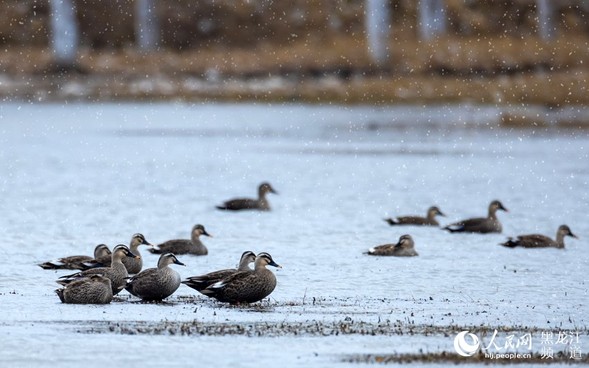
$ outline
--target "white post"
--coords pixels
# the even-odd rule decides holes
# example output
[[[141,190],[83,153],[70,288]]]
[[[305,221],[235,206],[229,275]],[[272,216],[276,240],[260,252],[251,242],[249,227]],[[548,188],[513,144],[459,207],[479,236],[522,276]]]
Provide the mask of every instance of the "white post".
[[[552,0],[537,0],[536,4],[538,27],[540,37],[545,40],[552,39],[555,34],[555,27],[553,19],[553,13],[554,13]]]
[[[421,38],[425,40],[430,40],[436,36],[445,32],[446,30],[446,13],[444,4],[444,0],[420,0],[419,9],[419,25],[418,23]]]
[[[50,15],[51,39],[51,44],[53,51],[56,64],[60,66],[74,66],[76,58],[79,38],[78,29],[75,13],[75,9],[72,0],[50,0],[49,2],[51,11]]]
[[[367,35],[368,51],[373,62],[382,67],[390,58],[389,39],[390,31],[392,27],[390,23],[390,11],[387,0],[367,0],[366,3],[365,20],[365,24]]]
[[[158,45],[160,31],[159,24],[156,12],[156,0],[135,0],[135,31],[136,41],[140,49],[145,51],[154,50]]]

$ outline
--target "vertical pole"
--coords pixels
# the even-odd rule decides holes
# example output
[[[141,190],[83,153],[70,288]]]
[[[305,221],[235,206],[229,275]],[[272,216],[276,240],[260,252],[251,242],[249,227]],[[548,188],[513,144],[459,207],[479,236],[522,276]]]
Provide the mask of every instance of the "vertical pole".
[[[436,36],[445,32],[446,30],[446,15],[444,3],[444,0],[419,0],[419,18],[418,23],[421,39],[426,40],[430,40]]]
[[[160,31],[159,28],[159,24],[156,12],[156,0],[135,0],[135,29],[136,41],[140,50],[148,51],[156,49],[158,45]]]
[[[392,27],[390,23],[390,11],[388,1],[384,0],[366,0],[365,25],[367,34],[368,50],[370,56],[373,62],[380,66],[384,66],[390,57],[389,40],[390,31]]]
[[[552,39],[555,35],[555,27],[553,17],[553,5],[552,0],[537,0],[536,5],[537,13],[538,29],[540,37],[545,40]]]
[[[51,12],[50,18],[51,36],[51,46],[53,50],[55,63],[61,67],[70,67],[74,66],[76,58],[79,38],[78,29],[75,13],[75,9],[72,0],[49,0]]]

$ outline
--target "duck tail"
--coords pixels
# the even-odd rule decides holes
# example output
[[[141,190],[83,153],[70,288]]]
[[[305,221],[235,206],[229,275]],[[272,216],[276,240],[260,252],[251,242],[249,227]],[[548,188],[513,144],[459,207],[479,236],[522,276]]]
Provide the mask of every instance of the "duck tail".
[[[82,262],[76,265],[75,268],[83,271],[88,269],[102,267],[106,266],[102,263],[95,260],[91,260],[93,261]]]
[[[388,223],[388,224],[392,226],[397,225],[400,223],[396,221],[392,218],[385,218],[384,221]]]
[[[65,264],[57,260],[52,260],[54,261],[43,262],[45,263],[38,264],[41,268],[46,269],[61,269],[65,268]]]
[[[50,262],[45,262],[37,265],[44,269],[57,269],[57,267],[53,264]]]
[[[132,295],[138,297],[140,296],[134,291],[134,287],[132,281],[129,281],[126,283],[127,284],[122,286],[118,289],[120,290],[124,289]]]
[[[147,250],[153,254],[161,254],[164,252],[157,246],[155,246],[151,248],[147,248]]]
[[[501,245],[505,247],[513,248],[519,246],[519,245],[518,241],[514,241],[512,238],[508,238],[508,240],[507,241],[503,243],[499,243],[499,245]]]
[[[442,230],[446,230],[450,232],[450,233],[459,232],[463,231],[464,227],[465,226],[457,225],[449,225],[447,226],[442,228]]]
[[[207,287],[211,284],[204,281],[191,279],[188,279],[181,282],[182,283],[191,288],[200,292],[201,291],[207,288]]]
[[[62,276],[57,279],[59,280],[56,280],[57,283],[64,286],[72,282],[81,278],[81,274],[79,271],[78,273],[67,275]]]
[[[55,291],[56,293],[60,299],[62,303],[65,303],[65,301],[63,293],[64,289],[56,289]]]
[[[215,297],[216,293],[216,290],[213,290],[208,287],[206,288],[199,291],[199,292],[204,295],[210,297]]]

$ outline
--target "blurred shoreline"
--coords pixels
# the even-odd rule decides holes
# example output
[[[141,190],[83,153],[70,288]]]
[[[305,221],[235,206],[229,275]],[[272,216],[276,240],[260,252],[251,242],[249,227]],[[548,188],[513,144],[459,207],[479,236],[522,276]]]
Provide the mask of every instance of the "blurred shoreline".
[[[338,38],[323,42],[303,42],[285,46],[267,45],[249,49],[243,48],[214,47],[180,52],[165,50],[143,53],[132,47],[109,50],[80,49],[76,70],[62,70],[52,65],[52,53],[48,48],[12,47],[0,51],[0,100],[5,101],[79,101],[94,102],[117,101],[287,102],[319,104],[421,105],[436,104],[466,104],[499,106],[506,108],[501,123],[510,126],[540,126],[554,124],[553,118],[546,119],[534,111],[541,109],[553,112],[579,106],[578,113],[558,120],[557,125],[587,128],[589,124],[586,108],[589,104],[589,95],[586,82],[589,78],[589,36],[568,36],[548,42],[535,38],[514,38],[476,39],[449,37],[426,43],[414,40],[397,41],[390,45],[392,52],[390,68],[380,69],[371,64],[364,43],[354,38]]]

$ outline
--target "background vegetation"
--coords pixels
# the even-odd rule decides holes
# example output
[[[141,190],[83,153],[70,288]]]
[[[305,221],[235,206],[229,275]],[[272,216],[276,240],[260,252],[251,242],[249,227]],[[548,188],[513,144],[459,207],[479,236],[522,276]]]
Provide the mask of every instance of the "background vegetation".
[[[426,41],[419,37],[418,0],[391,0],[392,33],[389,42],[392,57],[385,68],[376,69],[367,53],[364,26],[364,0],[327,0],[257,1],[235,0],[198,1],[178,0],[157,2],[156,14],[161,26],[158,48],[148,53],[136,48],[134,24],[134,1],[100,0],[76,0],[76,15],[80,32],[79,75],[69,75],[67,80],[86,84],[85,94],[94,98],[188,98],[255,99],[389,103],[459,101],[486,103],[532,103],[553,106],[589,103],[586,85],[589,57],[589,2],[554,0],[556,36],[550,40],[538,37],[538,20],[535,0],[498,1],[446,0],[447,31],[434,39]],[[49,22],[51,13],[48,1],[36,0],[0,0],[0,71],[6,80],[0,87],[0,96],[75,97],[79,92],[64,93],[63,78],[56,81],[52,73]],[[280,83],[258,83],[269,78],[283,78]],[[145,78],[152,82],[149,86],[140,87]]]

